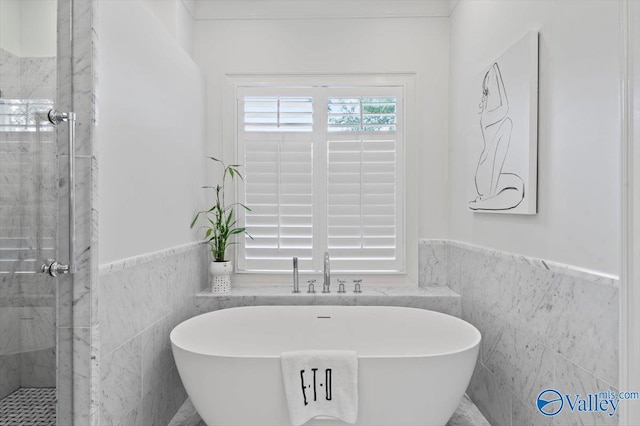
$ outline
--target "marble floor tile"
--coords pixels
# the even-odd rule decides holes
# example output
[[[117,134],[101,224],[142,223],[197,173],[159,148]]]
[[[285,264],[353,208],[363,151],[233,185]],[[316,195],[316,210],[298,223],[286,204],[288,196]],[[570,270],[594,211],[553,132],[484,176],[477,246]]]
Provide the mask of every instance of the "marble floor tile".
[[[490,424],[469,397],[465,394],[460,404],[452,417],[447,424],[447,426],[490,426]]]
[[[446,426],[490,426],[490,424],[466,394],[465,394],[460,404]],[[188,398],[170,422],[168,426],[206,426],[196,411],[190,400]]]

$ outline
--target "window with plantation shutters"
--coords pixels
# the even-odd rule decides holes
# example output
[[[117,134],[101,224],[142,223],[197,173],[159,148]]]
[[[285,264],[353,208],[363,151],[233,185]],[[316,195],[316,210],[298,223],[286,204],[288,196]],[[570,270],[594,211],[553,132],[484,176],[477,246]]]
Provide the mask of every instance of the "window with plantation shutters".
[[[239,184],[238,199],[252,210],[240,213],[239,219],[253,238],[244,237],[236,252],[238,272],[282,272],[291,270],[291,257],[298,256],[300,271],[321,272],[324,250],[330,251],[332,272],[372,272],[391,273],[404,271],[404,199],[402,117],[402,91],[400,87],[341,87],[253,88],[245,87],[238,90],[238,161],[245,166],[245,180]]]

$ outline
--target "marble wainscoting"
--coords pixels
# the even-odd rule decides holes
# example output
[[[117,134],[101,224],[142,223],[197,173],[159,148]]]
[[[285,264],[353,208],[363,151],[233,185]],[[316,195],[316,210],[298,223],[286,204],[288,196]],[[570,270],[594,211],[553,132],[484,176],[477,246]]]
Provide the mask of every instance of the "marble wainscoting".
[[[129,259],[100,267],[100,303],[99,307],[100,341],[99,373],[100,383],[100,425],[167,425],[187,398],[175,366],[170,346],[169,333],[176,325],[195,314],[195,296],[207,280],[208,254],[205,245],[196,243]]]
[[[420,244],[421,279],[428,285],[447,286],[460,293],[462,302],[462,318],[475,325],[483,335],[479,361],[467,392],[492,425],[616,425],[619,417],[605,414],[573,413],[565,407],[556,417],[543,417],[536,408],[536,396],[544,389],[553,388],[563,393],[582,394],[618,389],[618,325],[619,295],[618,280],[613,277],[549,261],[504,252],[460,242],[423,240]]]

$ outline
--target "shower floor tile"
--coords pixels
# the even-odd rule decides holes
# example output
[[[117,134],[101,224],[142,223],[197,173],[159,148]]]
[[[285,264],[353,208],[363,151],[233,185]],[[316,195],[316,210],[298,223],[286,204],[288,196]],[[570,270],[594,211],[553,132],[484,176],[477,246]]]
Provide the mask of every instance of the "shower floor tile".
[[[56,388],[20,388],[4,398],[0,402],[0,426],[55,426],[56,422]]]

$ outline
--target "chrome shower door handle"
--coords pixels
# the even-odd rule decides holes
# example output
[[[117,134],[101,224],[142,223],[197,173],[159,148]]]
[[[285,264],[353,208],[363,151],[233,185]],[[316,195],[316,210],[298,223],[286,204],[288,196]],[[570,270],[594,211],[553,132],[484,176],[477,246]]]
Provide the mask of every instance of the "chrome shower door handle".
[[[76,269],[75,248],[76,239],[75,228],[75,134],[76,116],[74,112],[60,112],[52,108],[48,113],[48,119],[53,125],[57,125],[62,122],[68,122],[68,148],[69,166],[68,170],[69,180],[69,212],[68,216],[69,238],[69,254],[69,264],[65,265],[53,260],[49,260],[46,264],[42,265],[42,273],[48,273],[55,278],[60,274],[75,273]]]
[[[65,274],[69,273],[69,265],[63,265],[56,261],[49,259],[46,263],[42,265],[41,270],[42,273],[48,273],[51,277],[56,277],[61,274]]]

